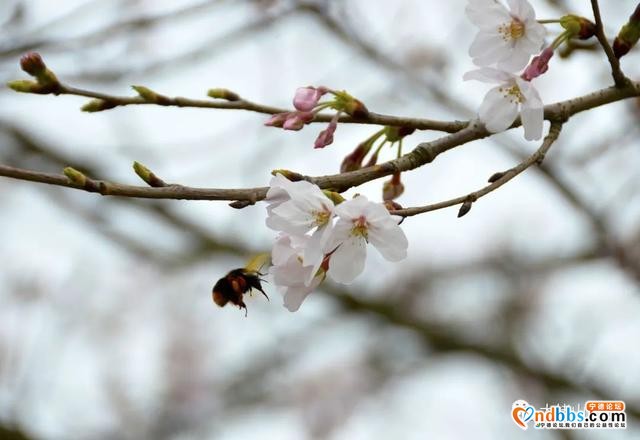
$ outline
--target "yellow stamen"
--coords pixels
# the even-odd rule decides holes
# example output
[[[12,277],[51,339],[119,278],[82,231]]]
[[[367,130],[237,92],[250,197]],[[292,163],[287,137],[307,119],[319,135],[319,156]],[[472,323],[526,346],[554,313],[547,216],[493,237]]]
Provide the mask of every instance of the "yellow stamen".
[[[351,231],[351,235],[358,236],[368,239],[368,228],[366,219],[363,215],[358,218],[353,220],[353,227]]]
[[[525,26],[518,18],[513,18],[512,22],[502,24],[498,27],[498,31],[502,36],[505,41],[516,40],[524,36],[525,32]]]
[[[499,90],[501,93],[513,103],[522,104],[526,100],[520,89],[516,83],[508,87],[500,87]]]

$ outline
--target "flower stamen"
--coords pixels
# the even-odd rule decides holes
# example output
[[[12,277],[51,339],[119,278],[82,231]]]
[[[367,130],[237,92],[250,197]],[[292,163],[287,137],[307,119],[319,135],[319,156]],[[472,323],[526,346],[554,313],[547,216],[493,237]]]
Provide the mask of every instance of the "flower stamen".
[[[361,216],[353,220],[353,226],[351,231],[351,235],[363,237],[365,240],[368,239],[368,229],[366,217]]]
[[[525,25],[522,21],[517,18],[513,18],[511,22],[502,24],[498,27],[498,31],[502,36],[505,41],[517,40],[523,37],[525,33]]]
[[[525,102],[525,98],[517,84],[514,84],[508,87],[500,87],[499,90],[503,95],[513,103],[521,104]]]

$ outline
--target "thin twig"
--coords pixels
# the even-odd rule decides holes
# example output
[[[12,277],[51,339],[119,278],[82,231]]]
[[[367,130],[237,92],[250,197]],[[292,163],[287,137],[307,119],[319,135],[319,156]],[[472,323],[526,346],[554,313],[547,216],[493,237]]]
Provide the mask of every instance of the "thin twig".
[[[147,100],[139,96],[117,96],[74,87],[62,83],[55,89],[55,94],[62,95],[73,95],[103,100],[109,108],[133,105],[151,105],[185,107],[249,111],[269,115],[291,111],[292,110],[257,103],[242,98],[234,101],[229,101],[209,99],[194,99],[182,97],[173,97],[157,94],[158,99],[154,101]],[[454,133],[468,126],[468,121],[443,121],[420,118],[402,117],[379,114],[370,112],[366,117],[355,118],[350,116],[343,116],[339,118],[339,123],[351,123],[406,127],[418,130],[431,130]],[[326,123],[332,120],[333,115],[327,114],[318,114],[312,122],[321,122]]]
[[[437,203],[428,205],[397,210],[393,212],[396,215],[406,217],[437,210],[465,203],[472,203],[502,186],[527,169],[535,164],[541,163],[547,152],[560,135],[562,124],[558,122],[552,123],[548,134],[543,141],[539,149],[525,160],[516,166],[500,174],[499,178],[481,189],[459,197]]]
[[[596,28],[596,36],[599,42],[606,54],[611,66],[612,74],[616,87],[621,88],[625,86],[629,81],[625,76],[621,69],[619,61],[615,55],[612,48],[609,43],[605,34],[599,8],[598,0],[591,0],[591,3],[595,20]]]

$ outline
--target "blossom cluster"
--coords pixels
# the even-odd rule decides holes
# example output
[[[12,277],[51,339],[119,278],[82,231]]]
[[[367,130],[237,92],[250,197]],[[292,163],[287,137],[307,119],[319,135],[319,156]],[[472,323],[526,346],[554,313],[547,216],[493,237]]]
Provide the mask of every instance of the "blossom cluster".
[[[479,118],[490,132],[500,132],[511,126],[519,114],[524,128],[524,135],[527,140],[541,139],[543,126],[544,112],[543,104],[539,94],[531,82],[547,71],[549,62],[558,46],[563,42],[571,38],[589,39],[595,32],[595,25],[588,20],[574,15],[567,15],[558,20],[549,20],[545,22],[557,22],[565,29],[552,43],[540,52],[543,46],[546,32],[545,27],[537,20],[534,9],[527,0],[507,0],[508,8],[497,0],[468,0],[466,13],[471,22],[478,27],[479,31],[469,49],[469,54],[479,69],[468,72],[464,75],[464,80],[475,80],[498,84],[487,93],[479,109]]]
[[[487,93],[479,109],[479,116],[489,131],[498,132],[508,129],[520,112],[526,140],[538,139],[542,136],[543,120],[543,103],[537,91],[530,82],[534,75],[533,68],[527,69],[530,74],[521,76],[515,73],[524,69],[533,54],[537,53],[542,47],[546,32],[544,26],[536,20],[535,12],[527,0],[508,0],[509,9],[499,2],[492,0],[469,0],[466,10],[467,17],[480,29],[468,51],[474,63],[481,68],[464,74],[464,80],[477,80],[498,85]],[[541,62],[537,62],[539,72],[547,67]]]
[[[337,111],[332,118],[326,129],[320,132],[314,144],[314,148],[323,148],[333,143],[333,138],[341,114],[345,113],[354,117],[367,117],[368,111],[364,104],[344,91],[333,90],[323,86],[318,87],[309,86],[298,88],[293,99],[294,111],[273,114],[265,123],[266,126],[278,127],[287,130],[298,131],[311,122],[320,111],[330,108]],[[320,103],[321,98],[327,94],[332,95],[333,99]]]
[[[266,225],[279,233],[272,249],[272,265],[268,271],[274,283],[284,296],[284,306],[291,311],[296,311],[307,296],[328,276],[338,283],[349,284],[364,271],[368,244],[372,244],[386,260],[396,262],[406,258],[408,241],[399,225],[400,218],[390,214],[384,204],[370,201],[363,195],[358,195],[349,200],[344,200],[339,194],[321,190],[318,186],[306,181],[291,181],[281,174],[276,174],[271,180],[266,199],[268,203]]]

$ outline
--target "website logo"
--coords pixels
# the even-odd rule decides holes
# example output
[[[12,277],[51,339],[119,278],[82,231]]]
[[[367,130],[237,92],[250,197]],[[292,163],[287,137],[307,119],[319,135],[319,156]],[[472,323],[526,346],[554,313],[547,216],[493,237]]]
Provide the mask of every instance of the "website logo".
[[[527,430],[531,425],[536,429],[626,429],[626,422],[625,403],[621,401],[588,401],[582,406],[578,404],[564,404],[547,405],[543,408],[538,409],[524,400],[516,400],[512,405],[511,414],[512,420],[520,429]]]

